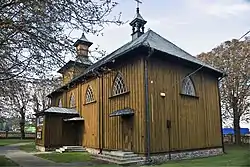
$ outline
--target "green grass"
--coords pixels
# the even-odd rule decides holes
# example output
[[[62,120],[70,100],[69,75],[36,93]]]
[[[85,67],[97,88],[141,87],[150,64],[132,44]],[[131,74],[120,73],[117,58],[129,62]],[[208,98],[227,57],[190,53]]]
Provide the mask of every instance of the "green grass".
[[[225,148],[226,154],[212,157],[195,159],[191,160],[174,161],[164,164],[156,166],[159,167],[192,167],[196,166],[209,167],[218,167],[235,166],[239,167],[240,166],[250,166],[250,158],[249,160],[250,154],[250,150],[249,146],[245,145],[246,146],[228,146]]]
[[[19,146],[19,149],[24,151],[27,152],[37,152],[35,145],[35,142],[32,142],[32,143],[24,145]]]
[[[59,153],[55,153],[41,154],[37,154],[36,156],[53,161],[58,163],[62,163],[79,162],[83,162],[90,161],[92,160],[89,154],[87,153],[75,152],[77,153],[72,152],[70,153],[62,153],[64,154]]]
[[[4,156],[0,156],[0,167],[7,166],[18,166],[18,165],[9,159]]]
[[[23,143],[30,142],[34,142],[34,139],[22,139],[24,140],[18,139],[0,139],[0,146],[4,146],[12,144]]]
[[[208,167],[220,167],[235,166],[239,167],[240,166],[250,166],[250,149],[249,145],[244,145],[246,146],[228,146],[225,148],[226,154],[212,157],[204,158],[199,158],[190,160],[172,161],[169,162],[164,164],[158,165],[153,166],[155,167],[193,167],[197,166]],[[98,167],[119,167],[116,165],[110,164],[106,164],[96,163],[92,160],[89,154],[85,153],[62,153],[64,154],[56,153],[52,153],[48,154],[40,154],[36,155],[36,156],[56,162],[60,163],[81,162],[86,162],[93,161],[93,166]]]

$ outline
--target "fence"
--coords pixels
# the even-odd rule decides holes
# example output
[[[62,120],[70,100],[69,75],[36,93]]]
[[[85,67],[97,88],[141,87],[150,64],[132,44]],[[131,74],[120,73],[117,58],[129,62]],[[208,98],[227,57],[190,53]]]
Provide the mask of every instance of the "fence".
[[[223,138],[224,143],[232,144],[235,143],[235,136],[233,135],[224,135]],[[241,136],[241,142],[245,144],[250,144],[250,135],[244,135],[246,136]]]
[[[0,131],[0,139],[8,138],[11,139],[16,139],[21,138],[21,133],[19,132],[15,132],[11,131],[7,132],[3,131]],[[30,139],[35,139],[36,134],[34,133],[25,133],[25,138]]]

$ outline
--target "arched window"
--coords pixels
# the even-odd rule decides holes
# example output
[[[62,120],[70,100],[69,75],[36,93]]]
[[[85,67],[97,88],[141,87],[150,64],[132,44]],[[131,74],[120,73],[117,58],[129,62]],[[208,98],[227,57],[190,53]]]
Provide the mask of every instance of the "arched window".
[[[196,95],[195,90],[194,84],[193,83],[190,77],[185,77],[182,82],[182,89],[181,93],[187,95],[195,96]]]
[[[70,103],[70,108],[76,107],[76,103],[74,94],[72,93],[70,97],[70,102],[69,105]]]
[[[85,96],[85,100],[86,104],[89,103],[93,102],[94,101],[94,97],[93,90],[91,86],[88,86],[86,92]]]
[[[116,76],[114,80],[113,85],[112,94],[113,96],[125,93],[126,91],[127,93],[127,87],[126,89],[125,83],[123,79],[122,74],[119,72]]]
[[[58,107],[62,107],[62,100],[60,98],[58,101]]]

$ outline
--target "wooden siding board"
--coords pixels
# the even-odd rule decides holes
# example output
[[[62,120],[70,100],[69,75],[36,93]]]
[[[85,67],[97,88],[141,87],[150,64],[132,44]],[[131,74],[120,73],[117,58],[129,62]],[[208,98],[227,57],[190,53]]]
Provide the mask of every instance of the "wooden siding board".
[[[110,118],[109,115],[112,111],[128,107],[135,109],[135,114],[132,120],[133,127],[132,128],[132,151],[139,153],[145,153],[145,146],[144,148],[146,134],[145,127],[145,115],[144,70],[144,60],[139,56],[131,60],[127,60],[126,64],[116,68],[112,71],[103,75],[103,90],[101,84],[102,80],[99,78],[93,78],[90,80],[77,85],[61,95],[54,98],[63,98],[63,107],[69,107],[69,101],[71,93],[75,93],[76,109],[84,119],[82,141],[84,147],[99,148],[100,144],[105,149],[111,150],[124,149],[125,146],[123,133],[126,132],[123,126],[122,118]],[[130,92],[125,95],[110,98],[112,89],[113,81],[117,71],[121,71],[124,77],[125,82]],[[86,91],[88,85],[91,85],[93,89],[95,98],[97,102],[89,104],[84,104]],[[53,133],[53,130],[48,130],[48,133]],[[52,117],[49,121],[54,121]],[[60,132],[54,132],[59,135]],[[100,93],[103,91],[103,95]],[[103,111],[101,110],[103,106]]]
[[[188,97],[180,95],[180,80],[186,75],[193,71],[190,69],[151,58],[149,65],[149,85],[150,94],[153,95],[153,104],[151,100],[150,102],[152,106],[151,111],[151,153],[157,152],[168,151],[168,131],[166,128],[166,120],[170,118],[172,122],[171,135],[171,150],[181,150],[217,146],[221,145],[220,139],[219,114],[218,96],[216,93],[217,79],[207,74],[200,72],[192,76],[193,81],[194,81],[197,94],[199,98]],[[167,93],[165,98],[159,97],[161,92]],[[153,84],[151,84],[151,80],[153,80]],[[156,122],[152,119],[158,120]]]

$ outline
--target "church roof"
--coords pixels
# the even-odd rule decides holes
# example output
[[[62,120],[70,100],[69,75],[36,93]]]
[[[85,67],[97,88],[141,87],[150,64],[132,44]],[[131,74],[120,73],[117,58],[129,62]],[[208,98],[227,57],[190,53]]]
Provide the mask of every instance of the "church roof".
[[[93,43],[88,40],[85,36],[83,32],[81,38],[76,41],[73,45],[73,46],[77,47],[77,45],[82,43],[88,45],[86,46],[91,46]]]
[[[138,21],[143,23],[145,24],[147,21],[143,19],[143,18],[139,12],[139,8],[137,8],[137,10],[136,14],[134,18],[130,23],[130,25],[136,24],[134,23]]]
[[[83,59],[86,60],[83,64],[83,61],[78,61],[78,59],[75,61],[71,61],[73,60],[68,61],[64,66],[60,68],[57,72],[63,74],[65,71],[66,70],[72,67],[87,67],[91,65],[93,63],[89,60],[87,59]]]
[[[83,74],[79,76],[80,77],[94,70],[104,64],[111,61],[116,58],[121,56],[126,53],[135,49],[141,46],[149,47],[162,52],[166,53],[170,55],[190,62],[196,64],[203,66],[214,71],[218,72],[222,74],[222,71],[219,70],[207,64],[206,64],[197,58],[191,55],[158,34],[151,30],[150,30],[145,33],[136,39],[129,42],[113,52],[94,64],[88,68],[86,70]]]
[[[127,53],[137,48],[144,46],[144,47],[153,48],[156,50],[166,53],[166,56],[173,56],[180,59],[187,61],[191,63],[203,66],[205,67],[203,68],[207,68],[222,75],[224,73],[223,72],[203,62],[197,58],[191,55],[177,46],[161,36],[155,32],[151,30],[148,30],[147,32],[143,34],[139,37],[127,43],[113,52],[97,62],[90,66],[80,75],[74,78],[70,83],[74,82],[78,80],[87,74],[92,72],[99,67],[109,62],[110,62],[116,58],[122,56]],[[55,92],[60,91],[62,87],[55,91]]]

